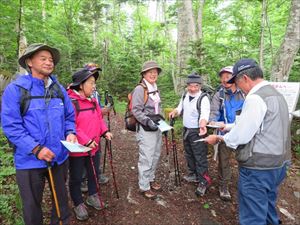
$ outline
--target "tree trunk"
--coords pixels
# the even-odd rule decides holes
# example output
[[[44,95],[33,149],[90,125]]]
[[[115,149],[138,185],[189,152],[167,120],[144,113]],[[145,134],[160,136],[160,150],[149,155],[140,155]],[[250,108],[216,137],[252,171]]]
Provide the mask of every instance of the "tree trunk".
[[[184,85],[184,83],[181,78],[180,80],[179,77],[180,75],[184,74],[184,72],[187,68],[187,62],[189,53],[189,46],[190,42],[196,40],[196,33],[192,7],[192,0],[184,0],[186,1],[181,1],[178,9],[177,40],[177,71],[176,82],[174,85],[176,94],[177,93],[178,94],[182,88],[182,85]]]
[[[259,59],[259,63],[262,70],[264,70],[264,57],[263,59],[264,53],[264,33],[265,29],[266,13],[266,0],[263,0],[262,3],[261,21],[261,25],[260,42],[260,46]]]
[[[17,39],[18,47],[17,54],[19,58],[21,57],[27,46],[27,42],[26,37],[24,34],[23,29],[23,24],[22,20],[23,14],[23,1],[21,0],[19,2],[19,17],[17,23]],[[18,66],[18,70],[20,74],[27,74],[27,71],[23,68],[20,66]]]
[[[203,13],[203,9],[205,1],[206,0],[199,0],[199,6],[197,16],[197,37],[198,39],[202,39],[203,38],[202,23]]]
[[[288,81],[290,71],[292,67],[295,58],[300,46],[300,25],[299,27],[300,21],[300,0],[292,0],[291,8],[290,10],[289,21],[287,25],[285,36],[277,53],[273,62],[271,72],[271,81]]]

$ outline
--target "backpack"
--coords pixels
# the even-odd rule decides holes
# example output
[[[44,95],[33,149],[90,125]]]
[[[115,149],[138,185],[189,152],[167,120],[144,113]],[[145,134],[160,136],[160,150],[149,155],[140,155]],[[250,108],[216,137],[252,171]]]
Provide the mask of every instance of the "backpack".
[[[30,105],[31,99],[40,99],[38,98],[47,99],[56,98],[60,98],[64,103],[64,96],[60,86],[59,87],[58,83],[54,83],[52,87],[46,96],[31,96],[30,91],[20,86],[21,95],[20,100],[20,110],[22,118],[25,114],[26,114],[28,110]]]
[[[125,129],[129,130],[130,131],[136,131],[136,129],[137,121],[132,112],[132,97],[133,91],[128,94],[128,100],[126,109],[125,114],[125,119],[124,117],[125,123]],[[140,85],[143,87],[144,91],[144,106],[145,106],[148,100],[149,93],[146,84],[142,83],[137,84]]]
[[[209,95],[210,94],[204,91],[202,91],[202,92],[198,99],[197,100],[196,107],[199,115],[198,117],[198,121],[199,121],[201,113],[201,106],[202,100],[206,95],[208,98],[210,102],[211,100],[211,96]],[[182,96],[182,108],[183,106],[184,105],[183,102],[186,96],[187,92],[188,91],[185,91]],[[183,115],[184,109],[183,107],[181,112],[181,116]]]
[[[95,102],[91,102],[93,103],[93,107],[87,108],[80,108],[80,107],[79,103],[77,99],[71,99],[71,100],[75,107],[75,109],[77,116],[78,116],[81,111],[86,111],[90,110],[95,111],[96,109],[96,104]]]
[[[21,94],[20,99],[20,112],[22,117],[24,117],[28,110],[32,99],[37,99],[41,98],[46,100],[47,102],[47,99],[56,98],[60,98],[64,103],[64,96],[60,86],[59,87],[58,83],[54,83],[52,87],[46,96],[31,96],[30,90],[25,89],[24,87],[18,86],[20,89]],[[9,145],[15,151],[16,146],[12,143],[10,142],[8,138],[7,138]]]

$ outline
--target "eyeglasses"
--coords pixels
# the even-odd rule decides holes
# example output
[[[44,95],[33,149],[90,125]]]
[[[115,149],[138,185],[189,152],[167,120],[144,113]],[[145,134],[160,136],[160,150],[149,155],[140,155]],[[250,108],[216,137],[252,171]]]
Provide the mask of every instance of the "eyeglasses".
[[[101,71],[101,68],[98,64],[94,63],[89,63],[87,64],[83,67],[89,70],[89,71],[93,71],[98,70],[96,71]]]

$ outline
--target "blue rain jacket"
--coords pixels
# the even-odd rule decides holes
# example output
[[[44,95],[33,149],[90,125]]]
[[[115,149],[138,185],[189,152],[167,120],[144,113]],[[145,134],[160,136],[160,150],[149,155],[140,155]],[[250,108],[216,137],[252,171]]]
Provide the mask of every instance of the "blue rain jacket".
[[[210,122],[211,121],[221,121],[225,123],[234,123],[235,121],[236,115],[238,111],[241,111],[244,101],[244,96],[242,92],[238,89],[234,93],[230,90],[226,90],[226,89],[222,87],[213,97],[211,104]]]
[[[47,163],[36,158],[32,151],[37,145],[47,146],[56,155],[52,162],[52,163],[62,164],[68,157],[68,151],[62,145],[60,140],[64,140],[69,133],[75,133],[75,121],[73,106],[64,88],[59,84],[63,94],[63,99],[54,97],[46,94],[53,87],[54,83],[58,83],[55,76],[51,75],[52,84],[46,89],[43,80],[35,78],[31,74],[20,76],[6,87],[2,97],[2,110],[1,114],[2,126],[4,133],[9,140],[15,147],[14,158],[16,169],[24,169],[45,168]],[[20,86],[30,91],[30,96],[45,96],[45,98],[41,98],[31,99],[27,112],[22,117],[20,109],[21,90]]]

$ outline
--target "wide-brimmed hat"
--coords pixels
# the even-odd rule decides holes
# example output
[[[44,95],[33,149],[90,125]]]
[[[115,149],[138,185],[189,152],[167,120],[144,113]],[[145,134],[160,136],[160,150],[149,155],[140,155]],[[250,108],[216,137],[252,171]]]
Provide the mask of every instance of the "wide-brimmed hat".
[[[200,75],[195,72],[194,72],[189,75],[188,76],[186,82],[188,84],[195,83],[202,84],[202,79]]]
[[[259,66],[255,60],[248,58],[243,58],[236,62],[233,68],[233,70],[232,77],[226,82],[229,83],[234,83],[235,81],[236,76],[241,72],[245,70],[250,68],[259,67]]]
[[[99,72],[97,70],[93,71],[88,70],[87,68],[83,68],[76,72],[72,75],[72,82],[73,82],[70,86],[70,87],[74,87],[79,85],[89,78],[89,77],[94,76],[95,78],[95,80],[97,80],[99,76]]]
[[[140,73],[142,76],[143,74],[143,73],[151,69],[155,69],[155,67],[158,71],[158,75],[159,74],[163,71],[162,70],[158,64],[154,61],[148,61],[144,63],[142,67],[142,69]]]
[[[233,72],[233,66],[228,66],[223,68],[219,71],[218,75],[221,76],[222,74],[222,73],[226,72],[232,74]]]
[[[26,59],[30,58],[32,55],[39,51],[45,50],[50,52],[52,56],[54,65],[55,65],[59,62],[60,58],[60,54],[58,49],[54,48],[51,47],[45,44],[39,43],[35,43],[28,46],[23,54],[19,59],[18,61],[20,65],[21,66],[27,70],[28,68],[26,63]]]

